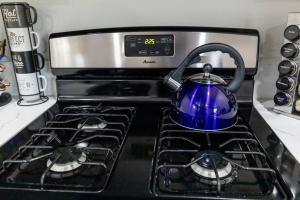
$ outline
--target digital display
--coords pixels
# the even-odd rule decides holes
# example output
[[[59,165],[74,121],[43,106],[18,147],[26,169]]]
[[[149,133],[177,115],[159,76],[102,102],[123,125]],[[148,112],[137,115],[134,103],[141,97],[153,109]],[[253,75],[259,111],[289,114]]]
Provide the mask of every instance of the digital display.
[[[153,38],[147,38],[144,40],[144,44],[147,45],[154,45],[156,42],[157,41]]]
[[[126,35],[124,39],[125,39],[125,56],[130,57],[139,57],[158,56],[173,56],[174,54],[174,35]]]

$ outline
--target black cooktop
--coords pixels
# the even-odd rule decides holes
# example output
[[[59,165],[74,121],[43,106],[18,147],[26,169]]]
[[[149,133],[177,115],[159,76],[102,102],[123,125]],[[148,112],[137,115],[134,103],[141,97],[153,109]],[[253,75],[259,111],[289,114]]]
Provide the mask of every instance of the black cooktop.
[[[240,106],[238,124],[227,130],[219,132],[200,132],[183,129],[172,122],[168,116],[168,103],[116,103],[102,104],[98,102],[81,103],[68,101],[58,103],[42,116],[0,149],[2,166],[0,174],[0,194],[9,199],[71,199],[105,199],[128,198],[133,199],[188,198],[219,199],[223,198],[250,199],[287,199],[286,193],[277,172],[268,162],[268,158],[248,123],[253,118],[260,117],[252,107]]]

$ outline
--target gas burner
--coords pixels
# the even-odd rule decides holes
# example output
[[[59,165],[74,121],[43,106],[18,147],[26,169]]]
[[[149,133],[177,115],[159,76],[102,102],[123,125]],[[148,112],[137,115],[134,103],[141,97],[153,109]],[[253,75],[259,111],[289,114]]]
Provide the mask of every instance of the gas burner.
[[[62,172],[58,172],[50,171],[47,173],[47,176],[52,178],[55,179],[60,179],[72,177],[77,174],[81,174],[80,173],[82,170],[82,168],[77,168],[77,169],[66,172],[60,173]]]
[[[217,177],[215,172],[215,168],[218,174],[219,180],[220,178],[220,183],[224,184],[232,181],[233,180],[236,173],[230,162],[227,161],[223,159],[221,154],[215,151],[209,150],[205,151],[202,151],[196,154],[195,158],[191,159],[193,160],[197,159],[198,161],[191,165],[191,169],[198,175],[200,176],[200,181],[209,184],[217,184]]]
[[[86,143],[81,143],[76,145],[75,148],[72,147],[59,147],[55,149],[52,155],[48,160],[47,163],[47,167],[51,166],[50,171],[59,173],[63,173],[72,171],[78,168],[82,165],[80,162],[85,162],[87,158],[86,154],[77,149],[75,149],[76,147],[83,148],[81,147],[86,147],[89,145]],[[61,157],[52,165],[53,160],[57,158],[59,156]]]
[[[107,123],[103,122],[98,122],[96,123],[87,123],[82,126],[82,123],[79,123],[77,127],[79,129],[80,129],[85,132],[93,132],[97,130],[106,128],[107,127]]]

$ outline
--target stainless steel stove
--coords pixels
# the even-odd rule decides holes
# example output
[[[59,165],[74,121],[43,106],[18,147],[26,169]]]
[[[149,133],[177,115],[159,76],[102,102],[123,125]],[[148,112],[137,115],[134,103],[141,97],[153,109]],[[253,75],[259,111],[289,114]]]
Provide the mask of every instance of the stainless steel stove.
[[[259,36],[257,30],[214,28],[186,27],[138,27],[91,30],[51,34],[49,41],[52,72],[57,76],[58,103],[0,148],[0,195],[6,199],[100,199],[181,199],[185,198],[196,199],[294,199],[299,198],[299,178],[300,166],[255,109],[252,102],[254,82],[257,66]],[[227,130],[209,132],[190,130],[178,126],[170,120],[169,113],[171,106],[170,99],[173,94],[162,82],[164,76],[176,67],[191,50],[200,45],[212,42],[218,42],[230,45],[238,50],[245,61],[246,75],[240,90],[236,95],[239,107],[239,115],[237,124]],[[209,63],[214,66],[214,72],[229,82],[234,74],[234,63],[229,56],[216,52],[201,55],[203,63],[195,63],[186,72],[185,76],[200,72],[204,63]]]

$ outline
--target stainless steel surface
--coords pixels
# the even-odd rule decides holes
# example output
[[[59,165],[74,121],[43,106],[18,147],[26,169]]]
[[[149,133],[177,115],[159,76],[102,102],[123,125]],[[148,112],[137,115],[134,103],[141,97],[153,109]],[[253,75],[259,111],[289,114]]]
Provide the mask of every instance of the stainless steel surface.
[[[288,93],[291,97],[291,103],[287,105],[281,106],[276,106],[275,105],[274,110],[283,114],[288,114],[286,115],[291,116],[296,118],[300,118],[300,112],[299,114],[298,112],[299,116],[293,115],[296,114],[292,112],[294,112],[293,106],[294,108],[294,102],[298,99],[300,95],[297,94],[297,87],[294,87],[298,84],[294,84],[294,86],[291,90],[287,91],[284,92]],[[300,57],[299,55],[295,58],[291,60],[297,65],[295,65],[296,67],[295,73],[292,74],[288,77],[293,80],[294,83],[298,83],[300,71]],[[288,21],[287,26],[292,25],[300,25],[300,13],[289,13],[288,16]],[[284,37],[284,44],[291,42],[285,38]],[[300,40],[293,42],[299,46],[300,44]],[[286,60],[286,58],[282,56],[282,60]]]
[[[156,31],[152,32],[126,32],[104,33],[87,34],[83,35],[60,37],[50,39],[51,64],[52,68],[172,68],[177,67],[190,51],[196,47],[208,43],[218,42],[227,44],[237,49],[241,54],[244,60],[246,68],[256,68],[258,49],[258,37],[252,35],[234,34],[215,32],[199,32],[177,31],[172,32],[162,31]],[[174,56],[155,57],[126,57],[124,51],[124,37],[127,35],[144,35],[166,34],[170,34],[174,35],[175,41],[175,52]],[[211,63],[214,68],[235,68],[235,65],[232,59],[227,55],[217,52],[205,53],[202,62],[203,63]],[[202,67],[203,64],[195,64],[190,67]]]
[[[180,88],[181,84],[175,80],[173,78],[169,77],[168,82],[169,86],[175,91],[176,91]]]

